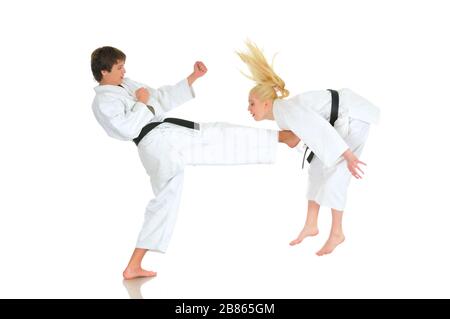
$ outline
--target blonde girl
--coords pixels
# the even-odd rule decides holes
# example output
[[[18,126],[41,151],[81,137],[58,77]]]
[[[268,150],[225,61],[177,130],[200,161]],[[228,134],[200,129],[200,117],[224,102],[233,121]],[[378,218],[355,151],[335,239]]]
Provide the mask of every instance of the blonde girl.
[[[246,76],[256,83],[249,93],[248,110],[256,121],[267,120],[275,120],[280,128],[293,131],[303,143],[313,153],[308,156],[309,163],[307,193],[308,205],[306,221],[303,228],[295,239],[291,241],[289,245],[298,245],[305,237],[318,235],[318,215],[320,206],[326,206],[331,208],[332,218],[332,225],[328,240],[316,254],[320,256],[331,253],[345,238],[342,227],[342,219],[347,197],[347,191],[352,174],[355,178],[360,179],[364,173],[360,165],[366,165],[359,160],[369,132],[370,124],[379,122],[379,109],[364,98],[349,89],[340,89],[331,94],[331,90],[317,90],[307,92],[288,98],[290,94],[285,86],[285,82],[273,71],[273,66],[268,63],[262,51],[254,43],[246,41],[246,51],[237,53],[248,68],[251,74]],[[332,114],[332,104],[333,105],[334,120]]]

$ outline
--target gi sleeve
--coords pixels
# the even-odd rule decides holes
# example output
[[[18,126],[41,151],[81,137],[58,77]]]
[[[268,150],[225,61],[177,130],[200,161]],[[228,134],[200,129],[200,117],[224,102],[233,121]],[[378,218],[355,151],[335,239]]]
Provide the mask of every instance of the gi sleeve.
[[[112,137],[124,140],[131,140],[138,136],[141,130],[153,117],[153,115],[144,103],[136,102],[131,109],[127,112],[124,103],[118,99],[114,99],[110,101],[102,101],[98,106],[99,113],[102,116],[106,131]]]
[[[323,118],[318,114],[306,106],[300,107],[287,107],[283,110],[285,123],[296,135],[300,137],[303,141],[327,167],[333,166],[337,162],[339,158],[348,148],[348,146],[342,138],[332,126]]]
[[[174,85],[170,86],[163,86],[157,89],[153,89],[149,88],[151,92],[148,104],[152,106],[156,100],[163,110],[163,111],[167,112],[177,107],[195,97],[195,94],[191,86],[190,87],[186,78]]]

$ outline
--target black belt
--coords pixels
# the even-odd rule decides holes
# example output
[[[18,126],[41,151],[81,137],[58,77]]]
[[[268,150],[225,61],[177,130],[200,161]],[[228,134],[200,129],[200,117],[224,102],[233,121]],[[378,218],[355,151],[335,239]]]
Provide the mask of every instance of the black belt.
[[[136,137],[133,141],[137,146],[141,140],[153,129],[159,125],[163,123],[170,123],[189,128],[198,130],[199,128],[199,124],[191,121],[175,118],[167,118],[161,122],[152,122],[144,126],[141,131],[138,137]]]
[[[339,101],[339,95],[337,91],[335,90],[329,89],[327,90],[331,92],[331,105],[330,124],[333,126],[338,117]],[[314,156],[314,152],[310,152],[309,156],[307,158],[308,163],[312,163],[311,162]],[[307,147],[304,154],[302,165],[302,170],[304,166],[304,163],[307,151],[308,151],[309,147]]]

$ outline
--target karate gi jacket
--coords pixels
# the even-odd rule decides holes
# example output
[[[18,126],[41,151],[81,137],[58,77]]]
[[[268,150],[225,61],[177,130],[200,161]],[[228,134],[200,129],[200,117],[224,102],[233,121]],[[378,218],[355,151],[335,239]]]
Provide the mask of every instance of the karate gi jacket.
[[[182,80],[176,84],[171,86],[164,86],[158,89],[154,89],[140,83],[134,81],[128,78],[124,78],[121,86],[109,85],[99,85],[94,88],[96,95],[92,104],[92,109],[97,120],[109,136],[121,140],[130,141],[137,137],[144,126],[150,122],[163,121],[165,113],[195,97],[194,91],[189,85],[187,79]],[[149,101],[145,104],[136,100],[135,91],[141,87],[147,88],[150,93]]]
[[[338,117],[333,128],[329,122],[331,111],[331,95],[329,91],[325,90],[310,91],[300,94],[288,99],[276,99],[273,104],[273,110],[274,118],[281,129],[290,130],[294,132],[314,153],[324,164],[327,168],[333,166],[348,148],[344,140],[348,133],[348,124],[350,118],[361,120],[371,124],[375,124],[379,122],[379,109],[369,101],[355,93],[349,89],[338,90],[339,96],[339,108]]]

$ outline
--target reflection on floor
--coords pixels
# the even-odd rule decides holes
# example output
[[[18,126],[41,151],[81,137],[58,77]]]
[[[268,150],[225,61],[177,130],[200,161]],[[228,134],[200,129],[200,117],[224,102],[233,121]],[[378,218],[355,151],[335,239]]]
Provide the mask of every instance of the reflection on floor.
[[[139,278],[128,280],[123,280],[123,284],[125,288],[126,288],[129,295],[130,299],[143,299],[141,292],[141,287],[142,285],[155,277],[142,277],[144,278]]]

